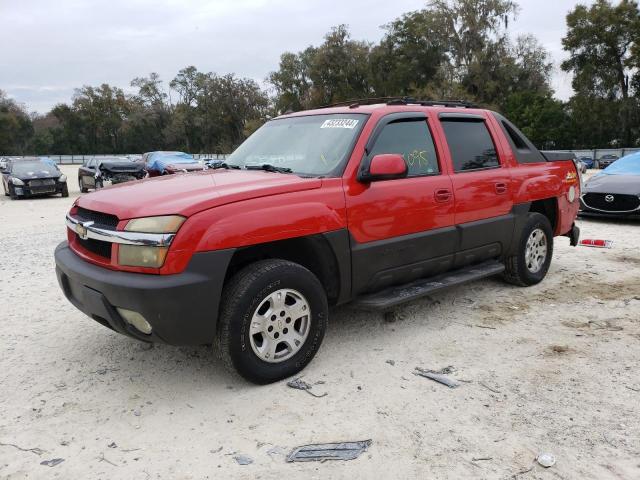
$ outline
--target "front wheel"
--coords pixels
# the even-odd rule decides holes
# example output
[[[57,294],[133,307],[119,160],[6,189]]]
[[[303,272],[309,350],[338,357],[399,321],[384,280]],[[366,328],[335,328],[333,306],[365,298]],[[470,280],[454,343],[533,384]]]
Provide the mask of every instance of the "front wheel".
[[[68,184],[67,186],[66,182],[61,191],[61,196],[64,198],[69,197]]]
[[[505,262],[505,271],[502,277],[510,283],[521,286],[530,286],[541,282],[547,274],[551,262],[553,251],[553,233],[551,225],[547,217],[538,213],[529,213],[526,223],[520,233],[516,255],[507,258]]]
[[[249,265],[235,275],[223,290],[218,333],[218,348],[221,356],[227,366],[232,368],[249,381],[260,384],[271,383],[293,375],[303,369],[312,359],[319,348],[325,333],[328,315],[328,305],[325,291],[316,276],[301,265],[283,260],[265,260]]]

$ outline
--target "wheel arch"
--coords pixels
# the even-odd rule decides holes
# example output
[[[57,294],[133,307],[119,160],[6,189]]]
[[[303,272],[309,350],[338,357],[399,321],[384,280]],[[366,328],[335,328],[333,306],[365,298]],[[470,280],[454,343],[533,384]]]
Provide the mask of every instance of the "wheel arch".
[[[558,219],[558,203],[557,198],[553,197],[553,198],[544,199],[532,201],[530,207],[529,212],[534,213],[539,213],[545,216],[549,221],[551,225],[553,233],[557,235]]]
[[[351,266],[348,236],[346,230],[339,231],[282,240],[238,248],[234,254],[227,269],[225,283],[236,273],[246,266],[259,260],[272,259],[281,259],[300,264],[317,276],[324,288],[330,305],[334,305],[345,302],[350,295],[351,287]]]

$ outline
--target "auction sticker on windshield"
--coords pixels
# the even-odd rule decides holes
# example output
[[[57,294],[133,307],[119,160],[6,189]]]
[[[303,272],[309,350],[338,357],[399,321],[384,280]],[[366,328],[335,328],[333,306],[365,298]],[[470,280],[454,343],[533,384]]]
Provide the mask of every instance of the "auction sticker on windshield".
[[[322,129],[329,128],[337,128],[354,129],[358,124],[360,120],[352,119],[329,119],[324,122],[321,126]]]

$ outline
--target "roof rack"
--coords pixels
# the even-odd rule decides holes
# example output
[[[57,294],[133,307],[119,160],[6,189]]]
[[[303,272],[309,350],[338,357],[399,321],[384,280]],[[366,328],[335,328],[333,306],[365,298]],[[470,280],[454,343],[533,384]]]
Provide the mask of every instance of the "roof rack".
[[[421,100],[406,96],[404,97],[381,97],[373,98],[355,99],[323,106],[318,108],[328,108],[346,106],[350,108],[356,108],[360,106],[384,103],[388,105],[409,105],[432,106],[437,106],[453,108],[478,108],[478,105],[464,100]]]

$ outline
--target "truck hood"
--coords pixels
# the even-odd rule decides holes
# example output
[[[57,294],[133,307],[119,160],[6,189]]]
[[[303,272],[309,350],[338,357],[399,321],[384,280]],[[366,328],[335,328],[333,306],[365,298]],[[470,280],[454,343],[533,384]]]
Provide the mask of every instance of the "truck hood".
[[[115,215],[121,220],[140,217],[175,214],[183,215],[187,217],[203,210],[230,203],[261,197],[315,189],[321,187],[322,181],[316,178],[302,178],[292,174],[284,174],[259,171],[233,170],[216,170],[196,173],[180,174],[151,178],[101,189],[80,197],[77,202],[78,207]]]

